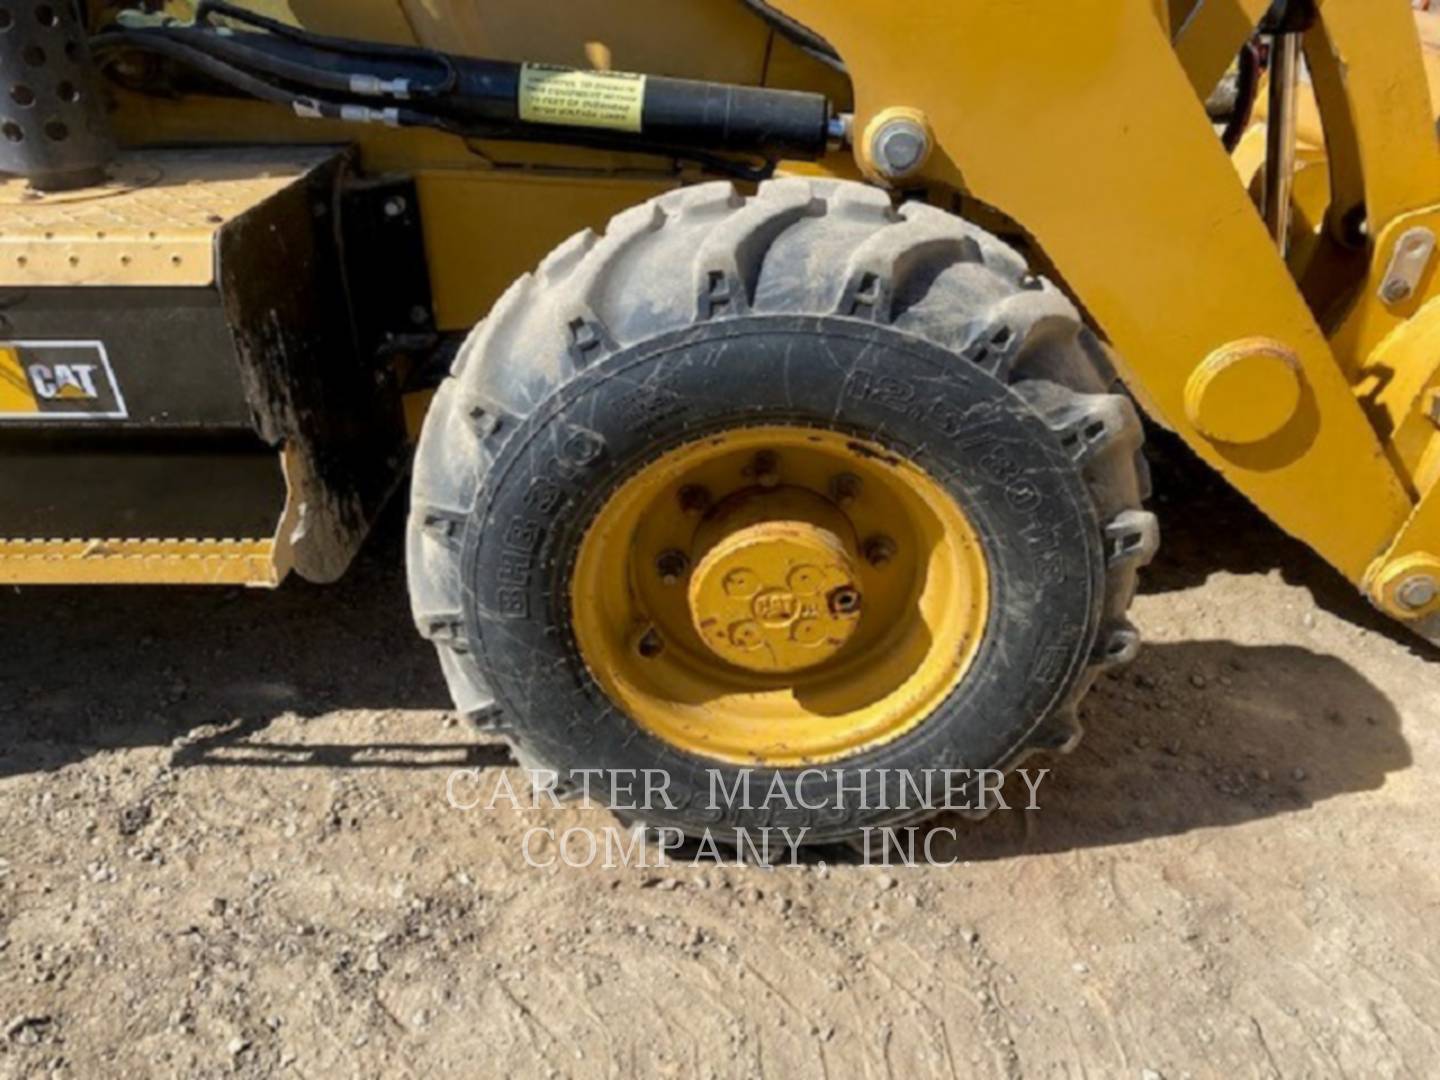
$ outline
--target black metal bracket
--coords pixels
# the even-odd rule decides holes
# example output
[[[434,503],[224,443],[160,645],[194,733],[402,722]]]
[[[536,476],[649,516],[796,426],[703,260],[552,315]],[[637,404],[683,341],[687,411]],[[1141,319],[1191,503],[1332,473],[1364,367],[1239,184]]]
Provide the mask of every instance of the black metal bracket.
[[[339,196],[339,236],[347,286],[361,355],[387,356],[397,352],[425,352],[438,341],[417,187],[412,178],[350,179],[345,181]]]

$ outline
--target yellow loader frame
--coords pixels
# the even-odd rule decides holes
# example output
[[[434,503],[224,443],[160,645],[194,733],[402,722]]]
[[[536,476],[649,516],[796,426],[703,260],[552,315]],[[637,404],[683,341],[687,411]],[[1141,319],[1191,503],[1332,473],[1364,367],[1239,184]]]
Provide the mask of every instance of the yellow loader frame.
[[[1125,383],[1155,419],[1172,429],[1281,527],[1311,546],[1388,613],[1431,635],[1440,627],[1440,596],[1415,602],[1414,581],[1440,576],[1440,285],[1434,240],[1440,227],[1440,147],[1425,60],[1409,0],[1319,0],[1319,20],[1303,40],[1314,104],[1303,105],[1293,244],[1283,257],[1257,209],[1264,132],[1250,132],[1232,157],[1223,147],[1202,104],[1269,8],[1268,0],[1071,0],[1064,3],[930,0],[881,5],[845,0],[774,0],[773,6],[829,40],[845,61],[854,90],[854,150],[787,171],[883,180],[865,136],[890,116],[914,118],[929,132],[934,151],[905,187],[924,189],[929,200],[1011,226],[1041,265],[1071,292],[1118,354]],[[125,143],[358,141],[367,170],[412,173],[421,196],[438,326],[458,330],[481,316],[506,285],[563,237],[681,181],[641,155],[539,146],[482,145],[434,132],[366,130],[291,118],[254,102],[166,102],[123,94],[116,121]],[[733,0],[545,0],[491,10],[458,0],[273,0],[251,5],[320,31],[502,58],[601,67],[848,93],[843,81],[790,46]],[[1409,269],[1406,289],[1390,287],[1398,266]]]
[[[1304,47],[1327,140],[1328,173],[1308,214],[1320,240],[1296,246],[1287,266],[1200,106],[1269,5],[1263,0],[1220,0],[1177,22],[1166,4],[1088,0],[1057,5],[923,1],[879,8],[811,0],[785,0],[780,6],[833,41],[855,79],[857,131],[889,108],[921,109],[938,145],[925,179],[969,193],[1028,231],[1118,351],[1125,381],[1150,410],[1281,526],[1310,545],[1392,615],[1413,617],[1394,590],[1420,567],[1440,571],[1440,500],[1436,496],[1436,387],[1440,380],[1435,268],[1429,264],[1412,296],[1391,304],[1380,293],[1398,241],[1413,227],[1435,228],[1440,191],[1440,147],[1416,27],[1405,0],[1326,0]],[[1275,346],[1297,367],[1301,392],[1280,430],[1254,442],[1227,441],[1208,432],[1205,371],[1238,356],[1236,386],[1208,385],[1226,410],[1265,409],[1274,366],[1254,359]],[[1356,207],[1363,207],[1369,250],[1352,254]]]

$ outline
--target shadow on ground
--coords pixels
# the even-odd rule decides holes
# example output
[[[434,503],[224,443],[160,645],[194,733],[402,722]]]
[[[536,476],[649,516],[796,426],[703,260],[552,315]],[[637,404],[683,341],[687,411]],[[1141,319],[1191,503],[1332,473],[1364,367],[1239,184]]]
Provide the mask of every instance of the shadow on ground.
[[[343,583],[322,588],[295,581],[273,594],[240,590],[32,589],[15,591],[0,601],[0,726],[0,776],[55,769],[105,750],[176,744],[176,767],[435,768],[509,763],[501,747],[424,741],[429,716],[417,719],[418,741],[381,746],[268,741],[265,728],[281,713],[315,716],[342,710],[433,710],[436,725],[450,704],[430,648],[416,636],[409,620],[402,564],[402,514],[396,505]],[[1069,759],[1031,762],[1058,767],[1041,789],[1041,812],[997,814],[980,827],[957,822],[957,839],[936,857],[987,858],[1119,843],[1284,814],[1339,795],[1372,790],[1411,761],[1397,714],[1381,692],[1342,661],[1294,647],[1246,647],[1225,640],[1150,645],[1133,668],[1102,680],[1084,708],[1088,738]],[[1216,567],[1245,573],[1280,564],[1313,588],[1320,602],[1362,622],[1371,614],[1351,588],[1196,465],[1188,488],[1163,475],[1161,489],[1188,491],[1187,499],[1163,502],[1169,548],[1146,585],[1153,592],[1196,585]]]
[[[1342,660],[1294,646],[1242,646],[1225,640],[1149,645],[1130,669],[1102,680],[1082,708],[1086,736],[1069,757],[1032,757],[1026,768],[1055,770],[1038,784],[1037,811],[994,812],[979,828],[958,819],[936,822],[956,832],[932,842],[935,859],[992,859],[1111,845],[1240,824],[1297,811],[1336,797],[1375,790],[1413,762],[1398,713],[1381,691]],[[1012,778],[1004,792],[1015,809],[1028,802],[1028,790]]]
[[[237,589],[143,588],[88,589],[32,588],[0,594],[0,729],[0,776],[59,767],[99,751],[169,743],[201,726],[218,725],[232,741],[288,711],[311,717],[338,710],[449,709],[450,701],[431,647],[417,636],[410,619],[403,568],[403,500],[396,500],[348,575],[338,584],[323,587],[292,579],[276,592]],[[360,748],[313,748],[315,764],[341,764]]]
[[[1440,650],[1375,610],[1351,583],[1303,544],[1282,531],[1173,434],[1152,427],[1147,430],[1146,452],[1154,474],[1154,495],[1149,504],[1160,520],[1162,543],[1158,556],[1141,578],[1141,592],[1153,594],[1197,587],[1215,573],[1256,574],[1279,571],[1287,583],[1307,588],[1320,608],[1345,620],[1388,637],[1424,659],[1440,660]]]

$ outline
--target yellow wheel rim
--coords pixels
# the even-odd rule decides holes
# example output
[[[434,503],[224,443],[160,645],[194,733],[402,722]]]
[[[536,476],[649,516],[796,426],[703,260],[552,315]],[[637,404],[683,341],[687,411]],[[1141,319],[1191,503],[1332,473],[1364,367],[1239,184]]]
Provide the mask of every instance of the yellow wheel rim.
[[[956,501],[925,472],[880,446],[819,429],[768,426],[736,429],[682,446],[643,467],[606,501],[581,542],[571,583],[572,623],[585,664],[607,695],[645,730],[681,752],[733,763],[785,768],[836,761],[893,741],[922,724],[962,681],[983,639],[989,605],[988,569],[977,531]]]

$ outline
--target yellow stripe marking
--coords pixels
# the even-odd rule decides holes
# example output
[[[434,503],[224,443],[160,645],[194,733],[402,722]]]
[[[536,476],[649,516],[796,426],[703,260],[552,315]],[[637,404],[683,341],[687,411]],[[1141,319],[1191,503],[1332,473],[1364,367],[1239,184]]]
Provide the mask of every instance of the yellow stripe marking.
[[[23,585],[71,584],[188,585],[239,585],[274,588],[282,577],[274,564],[275,544],[269,539],[141,539],[79,538],[44,540],[0,539],[0,584]]]
[[[39,412],[39,408],[17,350],[8,346],[0,346],[0,414],[26,414]]]

